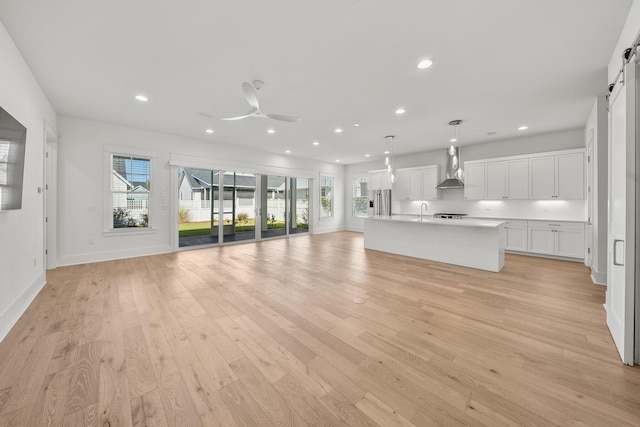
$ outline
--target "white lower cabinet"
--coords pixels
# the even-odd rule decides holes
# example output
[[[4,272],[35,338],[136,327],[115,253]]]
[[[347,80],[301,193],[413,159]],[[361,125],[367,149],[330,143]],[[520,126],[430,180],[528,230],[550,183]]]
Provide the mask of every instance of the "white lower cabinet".
[[[542,227],[530,226],[528,229],[528,252],[553,255],[555,246],[554,239],[554,230]]]
[[[534,221],[528,221],[528,252],[535,253],[584,259],[585,253],[585,242],[584,223],[558,222]]]
[[[584,227],[581,223],[581,229],[558,229],[556,232],[555,247],[556,255],[567,257],[578,258],[584,259],[585,255],[585,240]]]
[[[505,247],[506,250],[518,251],[525,252],[528,250],[527,239],[527,221],[509,220],[505,227],[506,242]]]

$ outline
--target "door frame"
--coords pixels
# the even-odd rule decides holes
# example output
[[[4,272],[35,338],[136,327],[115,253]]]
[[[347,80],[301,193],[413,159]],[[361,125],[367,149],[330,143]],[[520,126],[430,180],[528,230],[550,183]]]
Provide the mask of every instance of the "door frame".
[[[43,191],[44,195],[43,208],[43,251],[44,271],[57,268],[57,165],[58,137],[54,128],[45,120],[43,128],[44,132],[43,145],[44,145],[43,168],[44,173],[43,180]]]
[[[585,259],[585,263],[588,267],[593,268],[593,261],[594,257],[593,242],[595,241],[593,220],[594,200],[593,178],[594,156],[594,129],[590,129],[587,140],[586,153],[586,172],[587,216],[588,220],[586,225],[587,229],[586,236],[587,236],[586,241],[587,255]]]

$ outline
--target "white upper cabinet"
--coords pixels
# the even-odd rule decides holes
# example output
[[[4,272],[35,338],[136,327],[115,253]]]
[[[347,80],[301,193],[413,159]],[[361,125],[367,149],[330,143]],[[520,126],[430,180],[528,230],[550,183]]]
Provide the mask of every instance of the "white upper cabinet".
[[[512,199],[528,199],[529,187],[529,163],[528,159],[521,159],[507,162],[507,198]]]
[[[529,199],[584,199],[584,152],[580,151],[575,153],[552,155],[554,156],[533,157],[529,160],[530,174],[530,188]]]
[[[418,169],[419,170],[413,170],[409,171],[409,200],[422,200],[422,170]]]
[[[369,172],[368,177],[368,189],[371,190],[380,190],[381,188],[381,173],[379,172]]]
[[[372,190],[391,189],[391,185],[390,178],[388,174],[385,169],[385,171],[370,171],[368,174],[368,190]]]
[[[430,166],[402,169],[398,169],[396,173],[396,181],[394,191],[394,199],[400,201],[407,200],[416,201],[437,200],[437,192],[436,187],[438,183],[439,173],[439,165]]]
[[[438,200],[438,192],[436,187],[439,183],[439,165],[432,165],[434,166],[429,166],[422,169],[422,200]]]
[[[550,156],[546,157],[530,158],[530,190],[529,199],[549,199],[556,198],[555,181],[555,156]]]
[[[573,199],[585,199],[584,188],[585,177],[584,174],[584,153],[574,153],[572,154],[560,155],[556,156],[556,172],[557,198],[566,200]]]
[[[403,170],[397,170],[396,175],[396,179],[394,193],[393,195],[395,200],[410,200],[410,175],[409,171]]]
[[[386,172],[382,172],[380,173],[381,177],[381,187],[380,189],[384,190],[388,190],[392,189],[392,185],[390,175]]]
[[[507,198],[507,162],[492,162],[486,164],[485,170],[486,176],[486,199],[502,199]]]
[[[485,199],[486,195],[485,190],[485,163],[475,163],[470,165],[465,164],[465,174],[466,176],[464,186],[464,196],[466,200],[480,200]]]

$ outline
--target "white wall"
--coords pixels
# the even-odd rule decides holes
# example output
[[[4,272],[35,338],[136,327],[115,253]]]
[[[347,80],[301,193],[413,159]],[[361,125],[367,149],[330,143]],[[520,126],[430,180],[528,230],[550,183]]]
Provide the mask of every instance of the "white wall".
[[[45,121],[55,129],[56,123],[55,112],[23,59],[4,26],[0,24],[0,105],[27,128],[26,157],[24,180],[22,210],[0,213],[0,340],[3,338],[45,283],[43,222],[43,195],[37,193],[37,188],[44,186],[44,129]]]
[[[592,189],[591,193],[593,198],[593,213],[592,220],[594,237],[592,244],[592,280],[596,283],[606,285],[607,265],[607,236],[608,204],[608,149],[607,145],[608,135],[608,121],[606,107],[606,100],[604,95],[600,95],[596,99],[585,128],[585,146],[588,142],[589,138],[593,138],[593,157],[592,161],[593,175]]]
[[[428,203],[430,212],[447,212],[466,213],[474,216],[548,219],[585,221],[585,201],[464,201],[463,190],[458,190],[439,190],[440,200]],[[584,129],[571,129],[557,132],[469,145],[460,147],[461,162],[490,158],[529,154],[543,152],[580,148],[584,148]],[[399,168],[436,164],[440,165],[441,181],[446,177],[446,149],[449,143],[443,143],[443,149],[393,157],[394,167]],[[383,160],[346,166],[346,205],[350,206],[352,190],[352,178],[368,171],[383,168]],[[392,201],[392,209],[394,213],[416,213],[421,202]],[[355,231],[363,231],[363,218],[353,218],[349,209],[346,214],[346,228]]]
[[[634,0],[625,23],[611,57],[608,67],[608,80],[607,85],[614,82],[615,77],[622,66],[622,54],[625,49],[632,46],[631,45],[640,30],[640,0]]]
[[[205,140],[195,139],[64,116],[60,116],[58,123],[61,142],[59,147],[58,194],[59,217],[58,226],[58,261],[60,265],[66,265],[168,252],[176,248],[178,189],[177,163],[183,162],[181,166],[217,169],[224,169],[233,165],[238,172],[283,174],[289,176],[313,177],[313,233],[336,231],[344,228],[344,166],[288,156],[283,156]],[[124,235],[105,232],[105,215],[111,215],[105,208],[106,178],[105,146],[120,146],[122,151],[139,151],[156,153],[152,163],[152,183],[150,220],[153,230],[149,233]],[[318,221],[319,173],[328,174],[336,178],[336,216],[331,219]]]

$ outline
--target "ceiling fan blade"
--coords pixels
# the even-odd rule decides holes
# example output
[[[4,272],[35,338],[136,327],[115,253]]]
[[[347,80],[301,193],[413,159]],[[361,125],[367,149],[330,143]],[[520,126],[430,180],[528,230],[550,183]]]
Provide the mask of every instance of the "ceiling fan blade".
[[[259,104],[257,98],[257,93],[256,89],[251,83],[245,82],[242,85],[243,92],[246,99],[249,104],[256,109],[259,109]]]
[[[246,118],[254,116],[256,116],[257,108],[253,107],[248,113],[242,115],[236,116],[231,117],[221,118],[221,120],[237,120]]]
[[[267,113],[265,116],[271,119],[288,122],[297,122],[302,120],[302,118],[298,117],[284,115],[278,114],[272,114]]]

